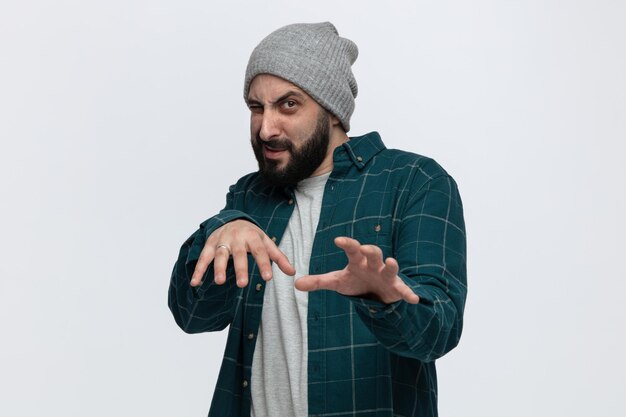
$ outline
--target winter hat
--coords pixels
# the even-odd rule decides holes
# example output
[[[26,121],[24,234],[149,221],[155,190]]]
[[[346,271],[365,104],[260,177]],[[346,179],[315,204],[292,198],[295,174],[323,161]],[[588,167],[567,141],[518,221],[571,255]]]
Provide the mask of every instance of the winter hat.
[[[358,49],[355,43],[339,36],[333,24],[329,22],[310,24],[291,24],[278,29],[263,39],[251,54],[246,71],[244,86],[244,99],[247,100],[250,84],[255,76],[266,73],[283,78],[299,87],[340,120],[346,132],[350,130],[350,118],[354,110],[354,100],[357,95],[358,89],[351,67],[358,55]]]

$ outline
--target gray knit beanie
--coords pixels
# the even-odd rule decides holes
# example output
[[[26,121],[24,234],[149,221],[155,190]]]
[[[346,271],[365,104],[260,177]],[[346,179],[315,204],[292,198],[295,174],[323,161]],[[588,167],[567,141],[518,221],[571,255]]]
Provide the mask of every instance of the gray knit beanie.
[[[354,101],[358,91],[357,84],[350,68],[358,56],[358,49],[355,43],[345,38],[339,37],[336,29],[331,22],[310,24],[292,24],[281,28],[273,32],[261,41],[251,54],[246,71],[244,87],[244,99],[247,99],[251,82],[255,76],[265,73],[280,77],[298,86],[340,120],[346,132],[350,130],[350,118],[354,110]]]

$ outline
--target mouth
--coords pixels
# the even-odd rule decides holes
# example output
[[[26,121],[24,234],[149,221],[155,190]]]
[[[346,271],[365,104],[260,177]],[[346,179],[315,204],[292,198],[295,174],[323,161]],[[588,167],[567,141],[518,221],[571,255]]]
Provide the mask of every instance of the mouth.
[[[287,152],[287,148],[285,147],[276,146],[272,146],[268,144],[264,144],[263,147],[264,153],[263,151],[264,155],[267,159],[277,159]]]

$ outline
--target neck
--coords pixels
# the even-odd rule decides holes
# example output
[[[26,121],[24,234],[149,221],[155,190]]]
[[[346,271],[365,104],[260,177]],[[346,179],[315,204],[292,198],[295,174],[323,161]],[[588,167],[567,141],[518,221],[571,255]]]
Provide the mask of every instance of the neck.
[[[336,126],[333,126],[330,133],[330,138],[327,153],[323,161],[317,169],[313,173],[311,177],[317,176],[333,171],[333,156],[335,148],[336,148],[349,140],[349,138],[346,133],[343,129]]]

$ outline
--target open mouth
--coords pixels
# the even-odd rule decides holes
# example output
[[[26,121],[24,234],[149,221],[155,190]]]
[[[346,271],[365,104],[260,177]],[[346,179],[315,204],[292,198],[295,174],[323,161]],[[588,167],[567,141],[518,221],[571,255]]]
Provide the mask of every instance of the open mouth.
[[[280,157],[283,153],[287,152],[287,148],[286,147],[276,146],[272,146],[268,144],[264,144],[263,146],[264,150],[264,154],[266,158],[270,159],[274,159]]]

